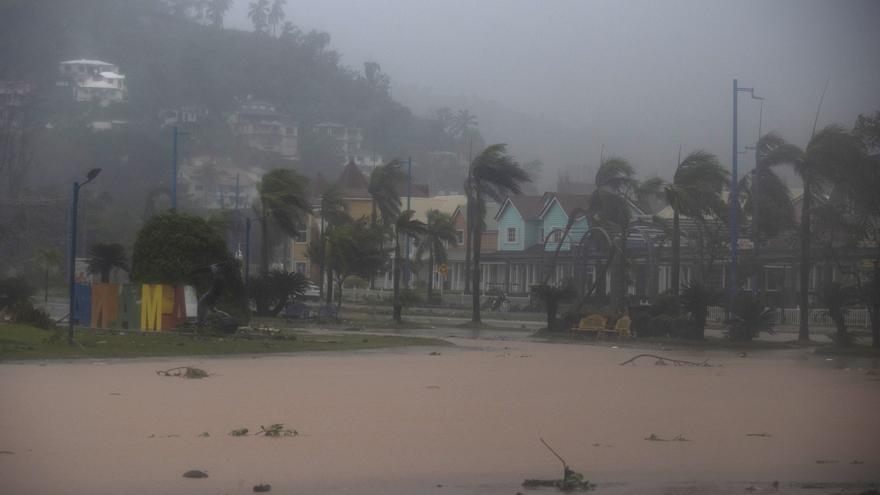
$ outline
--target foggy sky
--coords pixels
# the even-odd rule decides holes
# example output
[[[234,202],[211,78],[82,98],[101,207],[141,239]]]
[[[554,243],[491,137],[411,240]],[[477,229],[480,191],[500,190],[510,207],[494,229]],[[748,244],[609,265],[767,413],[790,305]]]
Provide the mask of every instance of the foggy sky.
[[[420,114],[444,105],[468,105],[479,117],[480,127],[489,142],[506,141],[522,159],[542,158],[550,169],[542,182],[548,186],[556,177],[554,169],[580,163],[596,166],[601,146],[632,161],[643,176],[671,174],[679,145],[685,153],[701,147],[717,154],[726,166],[731,162],[732,78],[765,97],[763,130],[775,130],[799,146],[806,144],[823,86],[830,81],[819,124],[840,123],[850,127],[858,114],[880,110],[880,1],[690,1],[408,0],[288,0],[287,18],[305,30],[318,28],[332,34],[332,48],[342,52],[344,64],[359,69],[365,60],[377,61],[391,77],[394,95]],[[740,93],[740,147],[754,143],[758,121],[758,103]],[[237,0],[226,24],[251,29],[246,17],[248,0]],[[753,156],[744,154],[740,161],[753,165]]]

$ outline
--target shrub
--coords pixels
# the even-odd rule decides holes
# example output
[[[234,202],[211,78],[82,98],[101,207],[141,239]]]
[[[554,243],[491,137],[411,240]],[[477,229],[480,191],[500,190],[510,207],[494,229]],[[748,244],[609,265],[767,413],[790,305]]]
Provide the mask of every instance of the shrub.
[[[738,295],[734,301],[732,314],[728,322],[727,334],[730,339],[736,341],[750,341],[762,332],[773,333],[773,321],[772,310],[764,306],[759,298],[751,294],[746,293]]]
[[[22,304],[30,304],[30,300],[35,292],[34,288],[22,277],[8,277],[10,278],[0,279],[0,312]]]
[[[716,304],[720,302],[722,298],[721,292],[697,282],[692,282],[683,288],[680,299],[682,307],[689,313],[690,319],[689,324],[684,327],[681,337],[692,339],[702,339],[704,336],[708,310],[708,306]]]
[[[34,307],[30,302],[18,304],[12,307],[10,313],[11,318],[14,323],[24,324],[48,330],[53,329],[55,325],[54,321],[46,311],[41,308]]]
[[[274,270],[267,276],[252,277],[250,281],[248,298],[254,302],[258,314],[262,316],[272,316],[279,312],[292,300],[303,295],[308,285],[308,281],[304,275],[296,272],[290,273],[279,270]]]

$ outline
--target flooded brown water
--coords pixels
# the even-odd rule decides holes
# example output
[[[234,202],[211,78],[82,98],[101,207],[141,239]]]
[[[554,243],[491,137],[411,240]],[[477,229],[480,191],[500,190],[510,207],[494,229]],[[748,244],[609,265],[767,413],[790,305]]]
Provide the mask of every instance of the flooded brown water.
[[[770,493],[772,481],[779,481],[779,493],[807,491],[803,483],[877,481],[880,470],[880,382],[864,368],[838,369],[800,350],[740,358],[733,352],[702,353],[716,368],[656,366],[653,359],[640,359],[634,367],[617,365],[640,351],[583,345],[457,340],[458,348],[399,350],[276,356],[0,364],[0,451],[13,452],[0,454],[0,493],[93,495],[139,493],[186,494],[246,494],[259,483],[272,484],[272,493],[376,494],[381,493],[517,493],[524,478],[559,478],[562,466],[538,441],[542,437],[604,493],[742,493],[748,488]],[[227,433],[242,426],[254,431],[273,423],[283,423],[300,434],[293,438],[231,437]],[[198,366],[214,374],[207,379],[193,380],[157,376],[155,370],[187,365]],[[206,471],[208,479],[186,479],[181,475],[192,468]],[[680,435],[690,441],[647,441],[651,433],[666,440]],[[679,352],[663,352],[683,360],[693,357]]]

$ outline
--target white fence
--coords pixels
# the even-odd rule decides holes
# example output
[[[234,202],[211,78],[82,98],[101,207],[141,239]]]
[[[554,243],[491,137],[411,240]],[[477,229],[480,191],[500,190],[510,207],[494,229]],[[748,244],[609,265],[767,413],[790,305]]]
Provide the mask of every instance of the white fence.
[[[772,311],[774,324],[798,326],[800,323],[800,310],[797,308],[777,308]],[[855,328],[859,327],[867,329],[870,325],[870,318],[867,309],[849,309],[844,312],[845,321],[848,327]],[[818,308],[809,310],[809,325],[817,327],[834,327],[834,324],[827,309]],[[717,306],[712,306],[708,308],[708,320],[715,322],[723,322],[725,318],[725,308]]]

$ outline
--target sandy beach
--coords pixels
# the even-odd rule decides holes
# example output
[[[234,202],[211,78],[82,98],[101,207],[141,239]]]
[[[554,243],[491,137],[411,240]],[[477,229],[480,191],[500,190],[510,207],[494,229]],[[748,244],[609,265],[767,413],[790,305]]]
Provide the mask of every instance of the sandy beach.
[[[0,452],[0,493],[91,495],[138,493],[187,494],[246,494],[258,483],[271,483],[273,493],[375,494],[380,493],[518,493],[525,478],[559,478],[562,466],[538,441],[543,438],[604,493],[742,493],[750,487],[769,493],[848,493],[845,483],[878,481],[880,470],[880,380],[868,372],[872,363],[828,361],[805,350],[758,353],[743,358],[731,351],[663,352],[673,358],[709,361],[714,367],[657,366],[652,359],[640,359],[634,367],[617,365],[641,351],[601,346],[453,339],[456,347],[241,357],[10,363],[0,365]],[[295,438],[229,437],[230,430],[246,427],[253,431],[278,422],[300,433]],[[155,370],[192,365],[213,373],[208,379],[192,380],[157,376]],[[208,479],[187,479],[181,475],[192,468],[208,472]],[[650,434],[668,440],[680,435],[690,441],[648,441]],[[827,483],[825,492],[808,489],[815,482]]]

